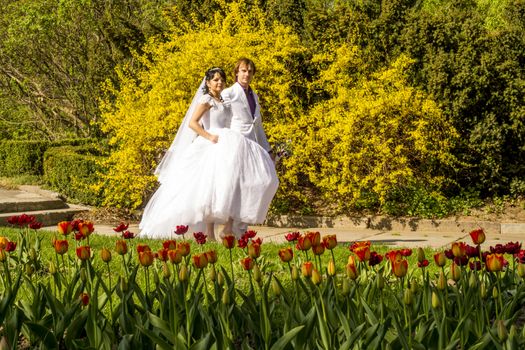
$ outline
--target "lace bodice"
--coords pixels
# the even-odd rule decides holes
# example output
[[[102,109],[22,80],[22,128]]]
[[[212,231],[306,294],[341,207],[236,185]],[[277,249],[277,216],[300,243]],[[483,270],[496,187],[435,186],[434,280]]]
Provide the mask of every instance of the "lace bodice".
[[[213,98],[207,93],[200,98],[199,103],[204,104],[210,105],[211,107],[201,118],[202,125],[205,130],[208,130],[212,128],[229,128],[231,120],[231,110],[229,105],[226,101],[221,103]]]

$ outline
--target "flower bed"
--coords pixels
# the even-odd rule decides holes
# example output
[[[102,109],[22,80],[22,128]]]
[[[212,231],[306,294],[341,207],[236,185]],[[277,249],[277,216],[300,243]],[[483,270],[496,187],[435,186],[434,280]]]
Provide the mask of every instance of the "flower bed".
[[[79,348],[112,349],[118,347],[177,349],[245,349],[351,349],[403,348],[408,349],[519,349],[525,346],[525,330],[522,323],[525,298],[525,252],[518,241],[481,249],[485,236],[482,229],[471,232],[473,245],[456,241],[448,250],[435,252],[427,259],[424,249],[402,249],[379,252],[368,242],[355,242],[349,246],[338,244],[336,235],[321,236],[319,232],[290,232],[285,236],[289,244],[277,246],[263,243],[254,231],[248,231],[238,240],[231,236],[224,237],[220,243],[209,243],[205,234],[188,232],[185,226],[177,226],[173,239],[162,242],[138,240],[124,223],[114,228],[120,237],[105,239],[103,246],[95,242],[93,222],[79,220],[59,223],[56,233],[39,233],[40,225],[30,216],[22,215],[8,219],[18,229],[9,237],[0,237],[0,263],[2,274],[0,289],[0,332],[2,345],[10,347]]]

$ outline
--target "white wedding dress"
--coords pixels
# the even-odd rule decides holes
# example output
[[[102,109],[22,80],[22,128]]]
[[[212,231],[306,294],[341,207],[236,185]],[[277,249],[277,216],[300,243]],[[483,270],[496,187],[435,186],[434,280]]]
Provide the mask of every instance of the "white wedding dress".
[[[139,226],[141,230],[140,235],[153,238],[172,238],[177,225],[189,225],[192,232],[204,231],[205,223],[225,223],[231,216],[234,220],[252,224],[261,223],[265,220],[270,203],[278,187],[278,181],[273,162],[267,152],[255,142],[246,138],[238,132],[229,129],[231,116],[227,102],[220,103],[207,94],[199,98],[198,103],[211,105],[211,109],[202,116],[201,124],[205,130],[220,137],[215,144],[202,137],[197,137],[180,153],[180,157],[163,174],[161,184],[146,206]]]

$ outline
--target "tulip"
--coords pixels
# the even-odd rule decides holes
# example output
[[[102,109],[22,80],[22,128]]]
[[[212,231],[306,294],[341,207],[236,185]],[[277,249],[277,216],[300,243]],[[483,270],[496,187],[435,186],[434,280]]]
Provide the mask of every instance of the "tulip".
[[[206,257],[208,261],[208,263],[213,264],[215,264],[218,260],[217,251],[215,250],[212,250],[205,252]]]
[[[402,249],[401,248],[400,253],[403,257],[407,257],[412,255],[412,249],[404,248],[406,249]]]
[[[333,259],[330,259],[328,264],[327,271],[328,275],[333,276],[337,275],[336,274],[336,268],[335,263]]]
[[[163,263],[162,268],[163,277],[166,279],[169,279],[171,276],[171,271],[167,264],[165,263]]]
[[[452,279],[457,282],[461,277],[461,269],[454,261],[451,266],[451,271],[450,269]]]
[[[458,257],[460,258],[466,255],[466,244],[463,242],[453,242],[452,245],[452,255],[453,253],[454,257]]]
[[[406,306],[407,305],[411,305],[413,301],[413,294],[411,290],[411,289],[408,288],[404,290],[404,296],[403,300]]]
[[[487,287],[485,283],[486,282],[481,282],[480,289],[480,296],[482,299],[486,299],[488,295]]]
[[[322,277],[318,270],[317,269],[313,269],[311,273],[311,278],[312,282],[316,285],[319,285],[322,281]]]
[[[507,329],[505,325],[504,320],[496,320],[497,326],[497,333],[500,340],[503,343],[507,340],[508,336],[508,334]]]
[[[384,288],[385,284],[385,280],[381,271],[377,275],[377,279],[376,284],[377,282],[377,286],[381,291]]]
[[[207,237],[207,235],[202,232],[194,232],[193,234],[195,239],[197,243],[201,245],[206,243]]]
[[[321,239],[320,232],[307,232],[306,234],[310,239],[312,246],[317,246],[321,244]]]
[[[139,253],[147,251],[151,251],[151,248],[146,244],[138,244],[136,248],[137,252]]]
[[[219,286],[223,286],[225,281],[225,279],[223,274],[220,270],[217,274],[217,282]]]
[[[115,246],[115,251],[120,255],[124,255],[126,254],[128,250],[126,241],[124,240],[117,240]]]
[[[232,249],[235,247],[235,243],[236,239],[234,235],[228,234],[229,235],[225,235],[222,239],[223,246],[227,248],[228,249]]]
[[[122,277],[119,278],[119,283],[121,291],[126,292],[129,290],[129,286],[127,281],[126,278]]]
[[[293,252],[292,248],[288,247],[287,248],[283,248],[279,250],[279,256],[282,262],[288,262],[292,260],[293,258]]]
[[[300,232],[292,232],[285,235],[285,239],[289,242],[293,242],[297,240],[300,236]]]
[[[50,274],[53,275],[57,273],[57,268],[53,261],[50,261],[48,269]]]
[[[261,245],[253,242],[248,246],[248,254],[252,259],[256,259],[260,256],[261,252]]]
[[[228,305],[230,302],[230,294],[228,289],[224,289],[222,296],[222,302],[224,305]]]
[[[6,246],[9,241],[6,237],[0,236],[0,249],[5,249]]]
[[[83,306],[87,306],[89,303],[89,295],[86,293],[81,293],[79,297],[80,300]]]
[[[188,278],[188,273],[187,266],[185,265],[181,265],[181,267],[179,271],[179,281],[181,282],[185,282]]]
[[[408,270],[408,261],[404,259],[396,261],[395,260],[392,264],[392,270],[395,276],[399,278],[403,277],[407,274]]]
[[[485,242],[486,238],[485,234],[483,229],[479,228],[481,229],[476,229],[470,232],[470,235],[472,239],[474,244],[479,245]]]
[[[439,252],[434,255],[434,258],[436,265],[440,267],[444,267],[446,264],[447,259],[445,253],[443,252]]]
[[[294,265],[292,268],[291,276],[292,280],[296,281],[297,280],[298,280],[300,276],[299,273],[299,269]]]
[[[247,257],[243,259],[241,259],[241,266],[242,266],[244,270],[248,271],[252,269],[253,269],[254,263],[253,259],[251,257]]]
[[[163,242],[163,248],[167,250],[175,250],[177,245],[175,240],[167,240]]]
[[[78,231],[83,235],[81,236],[88,237],[93,231],[94,233],[94,226],[92,222],[88,221],[81,221],[83,222],[79,222],[77,226]]]
[[[63,221],[58,223],[58,232],[63,235],[67,235],[71,233],[73,231],[73,227],[71,222],[67,221]]]
[[[337,246],[337,240],[336,235],[327,235],[322,237],[323,241],[323,242],[325,245],[326,249],[332,250],[333,249]]]
[[[478,283],[476,276],[474,273],[471,273],[469,279],[469,288],[473,289],[477,287],[477,283]]]
[[[85,282],[89,279],[88,278],[87,272],[85,267],[83,267],[80,269],[80,273],[79,273],[81,281],[84,282]]]
[[[116,227],[112,229],[116,232],[122,232],[127,230],[129,226],[129,224],[124,224],[126,223],[122,222]]]
[[[83,261],[88,260],[90,257],[91,252],[90,251],[90,247],[88,246],[81,246],[77,248],[76,249],[76,254],[79,259]]]
[[[523,263],[519,263],[517,267],[517,271],[518,275],[522,278],[525,278],[525,264]]]
[[[488,254],[486,258],[486,269],[491,272],[497,272],[502,271],[504,264],[504,259],[502,254],[494,253],[496,254]]]
[[[55,240],[53,245],[54,245],[55,252],[60,255],[61,255],[65,254],[68,250],[68,241],[66,240]]]
[[[135,236],[136,235],[132,232],[126,230],[126,231],[122,233],[122,238],[127,239],[133,239]]]
[[[313,263],[309,261],[306,262],[304,262],[302,266],[302,275],[305,277],[312,277]]]
[[[258,283],[260,283],[262,279],[262,275],[259,266],[256,264],[254,264],[254,266],[252,270],[254,280]]]
[[[168,253],[168,257],[171,263],[174,264],[179,264],[182,260],[182,255],[179,250],[169,250]]]
[[[188,256],[190,253],[190,246],[189,242],[183,241],[184,242],[179,242],[177,246],[177,250],[180,252],[183,257]]]
[[[169,250],[165,248],[161,248],[155,255],[155,257],[159,260],[163,262],[166,262],[168,259],[168,254]]]
[[[325,248],[323,244],[318,244],[320,245],[314,245],[312,246],[312,250],[313,254],[318,256],[322,255],[325,251]]]
[[[311,238],[308,236],[300,236],[297,241],[297,242],[296,246],[298,250],[305,251],[309,250],[311,248],[312,244]]]
[[[355,264],[351,263],[348,263],[346,266],[346,272],[348,277],[353,280],[356,280],[359,275],[359,272]]]
[[[188,230],[189,226],[185,225],[177,225],[176,228],[175,233],[178,235],[184,235]]]
[[[0,248],[0,262],[5,262],[7,259],[7,253],[6,255],[5,250]]]
[[[445,275],[443,271],[440,271],[440,273],[436,287],[436,288],[440,290],[444,290],[446,288],[447,284],[446,276]]]
[[[281,294],[281,288],[275,276],[272,279],[271,283],[273,292],[276,296],[280,296]]]
[[[208,261],[207,257],[205,253],[200,253],[202,254],[196,254],[192,256],[192,259],[194,267],[198,269],[202,269],[206,267],[208,265]]]
[[[353,251],[359,259],[361,261],[368,261],[370,258],[370,248],[367,246],[362,246],[355,248]]]
[[[402,260],[401,250],[394,250],[394,251],[390,251],[385,254],[385,255],[389,260],[392,263],[396,261]]]
[[[150,250],[146,250],[139,252],[139,256],[138,256],[140,264],[144,267],[148,267],[152,265],[154,261],[154,255],[152,251]]]
[[[9,241],[6,246],[5,249],[6,252],[12,252],[16,250],[17,244],[16,242]]]
[[[419,263],[423,263],[425,260],[428,264],[428,260],[426,260],[426,259],[424,251],[420,246],[417,250],[417,260]]]
[[[348,281],[349,280],[345,278],[344,280],[343,278],[342,290],[342,294],[343,296],[347,296],[349,295],[351,290],[350,289],[350,285]]]
[[[102,248],[101,253],[101,258],[103,262],[108,263],[110,262],[112,258],[111,253],[107,248]]]
[[[431,301],[432,303],[432,307],[436,309],[440,307],[441,306],[441,302],[439,296],[436,292],[432,292],[432,296]]]

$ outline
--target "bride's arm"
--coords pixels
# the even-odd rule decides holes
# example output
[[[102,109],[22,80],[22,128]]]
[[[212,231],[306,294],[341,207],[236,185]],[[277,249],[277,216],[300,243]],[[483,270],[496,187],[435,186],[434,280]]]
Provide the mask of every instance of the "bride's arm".
[[[189,123],[189,127],[194,131],[200,136],[205,138],[214,143],[218,143],[218,135],[210,134],[203,128],[199,122],[205,112],[209,110],[211,106],[207,104],[199,104],[196,108],[193,114]]]

